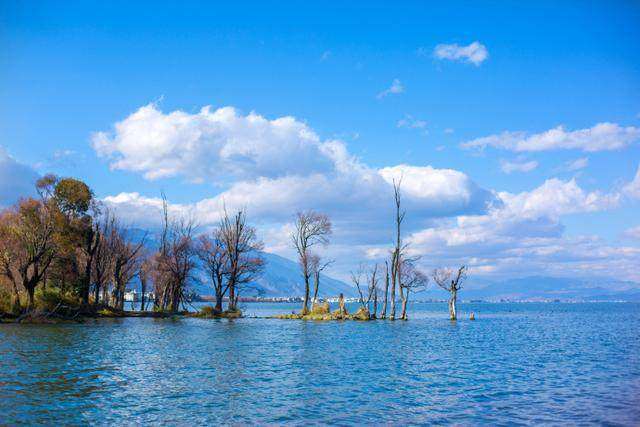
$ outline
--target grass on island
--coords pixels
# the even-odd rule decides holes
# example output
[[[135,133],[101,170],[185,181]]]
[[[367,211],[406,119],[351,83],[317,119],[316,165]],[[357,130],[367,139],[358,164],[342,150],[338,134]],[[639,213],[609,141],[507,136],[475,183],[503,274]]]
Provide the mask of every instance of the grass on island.
[[[239,309],[222,311],[217,309],[213,306],[204,306],[196,313],[191,315],[194,317],[209,319],[227,318],[231,319],[238,318],[242,317],[242,313]]]
[[[327,302],[317,304],[313,304],[312,308],[309,313],[305,314],[300,313],[296,313],[277,315],[272,318],[281,319],[308,320],[324,321],[335,320],[352,320],[365,321],[372,320],[369,311],[365,308],[361,307],[353,314],[349,314],[346,308],[342,311],[338,309],[331,312],[329,303]]]

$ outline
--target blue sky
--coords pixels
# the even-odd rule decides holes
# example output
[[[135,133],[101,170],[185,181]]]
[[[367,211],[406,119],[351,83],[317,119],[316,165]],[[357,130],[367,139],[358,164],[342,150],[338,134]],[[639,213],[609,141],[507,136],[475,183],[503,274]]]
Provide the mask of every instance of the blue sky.
[[[330,212],[336,226],[333,246],[325,249],[326,256],[338,258],[335,274],[344,277],[357,261],[379,259],[386,252],[389,179],[404,176],[410,222],[405,236],[427,267],[469,261],[478,274],[514,276],[533,274],[622,276],[640,281],[633,267],[640,259],[639,178],[634,182],[640,159],[640,4],[633,2],[537,2],[528,6],[518,2],[449,2],[442,6],[413,2],[369,2],[344,6],[310,5],[306,2],[213,3],[211,2],[62,2],[4,2],[0,7],[0,198],[0,205],[10,203],[33,177],[49,171],[86,180],[99,196],[134,223],[150,227],[160,191],[165,190],[177,214],[194,214],[205,228],[216,222],[221,200],[233,206],[246,206],[263,234],[268,250],[290,256],[286,235],[293,211],[308,207]],[[218,108],[235,107],[235,113],[214,115]],[[295,117],[282,126],[279,117]]]

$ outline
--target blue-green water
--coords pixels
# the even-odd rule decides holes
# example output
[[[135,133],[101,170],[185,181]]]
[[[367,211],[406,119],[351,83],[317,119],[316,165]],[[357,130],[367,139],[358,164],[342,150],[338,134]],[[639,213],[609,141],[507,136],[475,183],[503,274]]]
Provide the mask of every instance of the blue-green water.
[[[0,424],[128,424],[157,423],[186,425],[208,423],[257,424],[342,424],[514,424],[640,424],[640,304],[604,303],[600,304],[469,304],[461,307],[465,319],[453,324],[447,321],[445,304],[416,304],[410,322],[310,322],[248,318],[233,321],[189,319],[122,319],[49,326],[23,325],[0,325]],[[292,311],[295,305],[248,304],[244,310],[255,315]],[[466,320],[471,309],[476,313],[477,321]]]

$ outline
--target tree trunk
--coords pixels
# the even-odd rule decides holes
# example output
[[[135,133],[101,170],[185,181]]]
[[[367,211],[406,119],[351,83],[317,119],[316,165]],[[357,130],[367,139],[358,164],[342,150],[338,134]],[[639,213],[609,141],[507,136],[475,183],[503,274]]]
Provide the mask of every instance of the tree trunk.
[[[393,273],[392,280],[392,284],[390,297],[391,301],[391,307],[390,320],[395,320],[396,306],[395,288],[396,286],[395,273]]]
[[[449,304],[450,320],[455,321],[457,318],[456,302],[457,298],[457,291],[456,293],[455,291],[451,293]]]
[[[229,299],[228,310],[230,311],[234,311],[236,310],[235,299],[235,284],[230,282],[229,287]]]
[[[15,281],[12,281],[13,285],[13,291],[14,295],[12,305],[12,309],[15,314],[20,313],[21,309],[20,296],[19,292],[18,287]]]
[[[371,318],[374,319],[378,318],[377,317],[378,303],[378,299],[377,288],[374,288],[373,305],[373,310],[371,314]]]
[[[317,273],[314,273],[314,293],[312,302],[312,306],[316,304],[317,304],[318,301],[317,300],[319,284],[319,272],[315,272]]]
[[[384,298],[383,307],[382,311],[381,318],[384,319],[386,318],[388,299],[389,278],[389,276],[388,267],[387,266],[385,281],[385,285]]]
[[[403,320],[407,320],[407,315],[406,315],[408,299],[408,291],[407,291],[402,300],[402,310],[401,319]]]
[[[95,284],[94,293],[94,303],[96,306],[99,302],[100,294],[100,287],[98,283]]]
[[[308,314],[309,310],[308,307],[310,291],[309,277],[306,266],[305,266],[304,270],[305,288],[305,293],[303,302],[302,313],[304,315]]]
[[[33,311],[35,305],[34,302],[34,297],[35,287],[33,286],[25,285],[28,295],[28,304],[27,311]]]
[[[219,312],[222,312],[223,297],[221,288],[216,288],[216,293],[215,297],[216,299],[215,310]]]
[[[141,306],[140,310],[145,312],[146,294],[146,287],[147,289],[146,283],[146,279],[142,279],[141,277]]]
[[[343,294],[341,293],[339,296],[339,301],[338,299],[339,307],[339,312],[341,317],[343,317],[347,314],[346,313],[344,298]]]
[[[82,294],[81,296],[83,305],[88,305],[89,303],[91,275],[92,258],[90,256],[86,261],[84,274],[82,278]]]

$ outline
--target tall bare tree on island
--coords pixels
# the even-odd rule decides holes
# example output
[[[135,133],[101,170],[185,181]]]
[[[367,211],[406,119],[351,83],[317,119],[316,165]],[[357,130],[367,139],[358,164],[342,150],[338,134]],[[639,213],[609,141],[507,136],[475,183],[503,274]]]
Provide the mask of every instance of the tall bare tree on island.
[[[229,288],[228,281],[224,281],[228,274],[228,255],[223,242],[220,230],[221,229],[217,228],[209,233],[199,236],[197,243],[197,254],[214,288],[216,301],[214,309],[217,312],[222,312],[223,298]]]
[[[467,268],[464,264],[455,273],[451,268],[435,269],[433,275],[434,282],[443,289],[449,292],[450,296],[448,305],[449,309],[450,319],[454,321],[457,319],[457,309],[456,305],[458,292],[462,287],[464,281],[467,277]]]
[[[308,314],[309,310],[310,284],[310,277],[312,273],[310,248],[315,245],[320,244],[325,245],[329,242],[328,238],[332,231],[332,225],[327,215],[312,211],[298,212],[296,216],[295,229],[291,236],[295,248],[298,254],[300,264],[305,285],[305,292],[302,310],[303,315]]]
[[[312,301],[312,307],[318,303],[318,298],[320,279],[323,270],[324,270],[333,263],[333,260],[323,262],[319,255],[315,254],[312,254],[310,263],[312,272],[314,279],[314,289]]]
[[[246,223],[246,211],[242,209],[230,217],[225,209],[220,226],[220,236],[226,253],[228,269],[227,278],[229,293],[229,301],[228,310],[232,312],[237,311],[238,295],[241,286],[251,282],[262,273],[264,266],[264,259],[259,255],[264,246],[257,236],[255,228]]]

